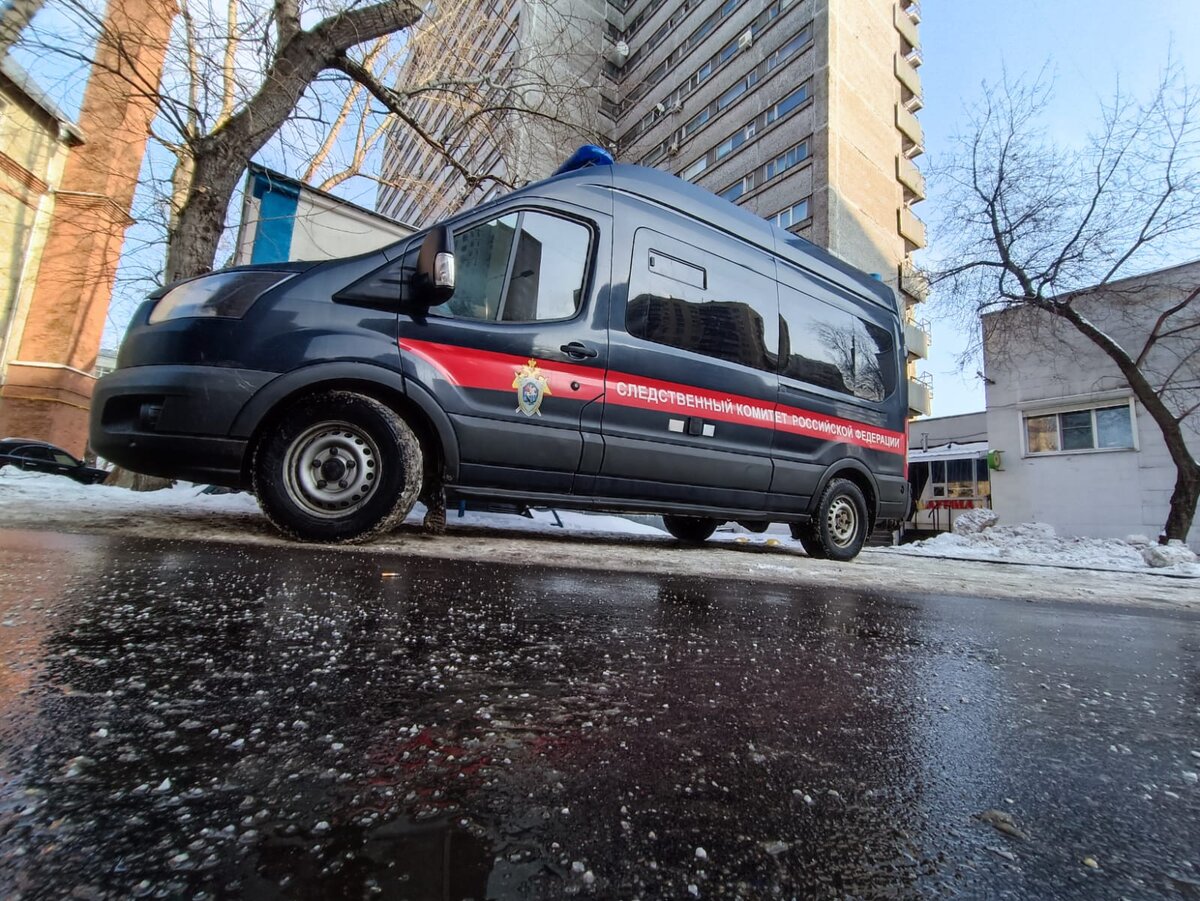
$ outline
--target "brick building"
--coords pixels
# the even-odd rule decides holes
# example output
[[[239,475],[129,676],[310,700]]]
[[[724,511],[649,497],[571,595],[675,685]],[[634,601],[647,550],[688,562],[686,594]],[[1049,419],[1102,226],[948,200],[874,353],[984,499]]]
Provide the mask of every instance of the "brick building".
[[[158,82],[176,9],[169,0],[109,0],[103,29],[115,39],[99,41],[78,122],[87,142],[68,141],[69,152],[53,158],[62,171],[56,187],[43,177],[45,210],[36,239],[37,267],[26,262],[9,311],[0,367],[0,436],[17,435],[48,440],[80,455],[86,447],[89,405],[95,380],[94,370],[126,228],[132,223],[129,214],[151,122],[158,109],[145,87]],[[25,145],[26,137],[0,131],[0,152],[11,155]]]

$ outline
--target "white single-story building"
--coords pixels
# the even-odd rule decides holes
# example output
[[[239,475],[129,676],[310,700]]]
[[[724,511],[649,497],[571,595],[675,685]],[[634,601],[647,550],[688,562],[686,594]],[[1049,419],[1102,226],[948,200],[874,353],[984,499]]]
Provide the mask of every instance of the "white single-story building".
[[[1029,309],[991,313],[983,317],[987,442],[991,451],[1000,451],[1001,467],[991,473],[992,506],[1004,524],[1033,521],[1051,524],[1060,535],[1122,538],[1135,533],[1155,538],[1165,525],[1176,472],[1158,426],[1138,401],[1112,360],[1089,340],[1051,314]],[[1164,399],[1177,411],[1200,404],[1200,296],[1184,306],[1182,302],[1200,285],[1200,261],[1121,281],[1076,302],[1077,309],[1136,359],[1160,316],[1178,306],[1158,329],[1162,337],[1147,350],[1141,369],[1157,387],[1169,386]],[[1192,455],[1200,455],[1200,412],[1184,419],[1184,432]],[[1194,524],[1188,537],[1189,547],[1200,552],[1200,527]],[[920,435],[921,420],[911,423],[910,435]]]

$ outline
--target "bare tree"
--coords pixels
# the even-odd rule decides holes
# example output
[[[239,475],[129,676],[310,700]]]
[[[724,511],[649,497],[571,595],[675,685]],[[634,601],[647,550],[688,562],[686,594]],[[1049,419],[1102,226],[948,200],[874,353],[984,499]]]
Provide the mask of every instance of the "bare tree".
[[[545,65],[545,53],[558,57],[581,52],[590,23],[575,22],[567,11],[558,15],[564,41],[546,41],[527,53],[516,30],[496,40],[495,27],[487,28],[489,3],[470,0],[427,6],[408,0],[309,0],[227,0],[226,6],[178,0],[179,14],[161,85],[140,82],[130,86],[159,109],[151,139],[173,159],[170,175],[154,172],[155,196],[147,205],[161,214],[165,251],[164,282],[211,270],[226,232],[226,215],[247,163],[265,148],[290,161],[289,169],[330,189],[355,176],[378,177],[369,171],[373,155],[387,129],[400,122],[469,185],[511,181],[493,155],[464,152],[488,137],[499,147],[512,115],[570,124],[580,133],[593,86],[577,66]],[[108,33],[90,0],[57,0],[57,6],[95,40],[118,46],[131,36]],[[24,41],[41,52],[59,54],[81,64],[91,62],[87,47],[53,32],[39,33],[35,25]],[[446,27],[457,20],[476,27]]]
[[[989,317],[986,341],[1012,345],[1026,339],[1038,321],[1047,320],[1083,336],[1108,357],[1161,432],[1177,474],[1161,539],[1187,540],[1200,494],[1200,466],[1185,440],[1184,425],[1200,404],[1200,285],[1174,285],[1164,304],[1162,290],[1130,289],[1128,276],[1160,266],[1200,231],[1200,94],[1170,67],[1150,97],[1141,101],[1119,91],[1101,110],[1095,130],[1082,148],[1063,147],[1051,139],[1051,87],[1047,79],[984,86],[982,102],[973,110],[949,160],[934,173],[947,214],[934,241],[940,259],[932,278],[943,304],[972,319],[995,310],[1019,314]],[[1142,325],[1119,339],[1104,328],[1097,314],[1103,309]]]

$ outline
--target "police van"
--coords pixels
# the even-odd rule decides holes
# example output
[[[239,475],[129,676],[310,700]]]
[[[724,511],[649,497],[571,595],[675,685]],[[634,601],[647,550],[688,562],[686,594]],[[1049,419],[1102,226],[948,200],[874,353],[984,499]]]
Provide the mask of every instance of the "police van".
[[[362,541],[398,523],[420,498],[435,508],[449,499],[658,514],[676,539],[703,542],[722,522],[787,523],[811,556],[852,559],[877,521],[901,519],[907,507],[905,355],[896,299],[890,289],[788,232],[674,176],[638,166],[612,164],[602,150],[584,148],[556,174],[378,251],[337,261],[246,266],[207,274],[161,289],[139,308],[120,349],[117,368],[95,387],[90,426],[91,446],[103,457],[138,472],[254,490],[266,515],[285,534],[305,541]]]

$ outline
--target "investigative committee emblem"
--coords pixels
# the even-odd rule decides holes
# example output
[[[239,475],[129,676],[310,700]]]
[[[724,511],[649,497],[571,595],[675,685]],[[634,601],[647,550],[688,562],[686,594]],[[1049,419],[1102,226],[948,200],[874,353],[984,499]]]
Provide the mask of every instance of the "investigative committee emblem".
[[[538,364],[536,360],[530,359],[527,364],[517,370],[512,386],[517,391],[518,405],[517,411],[529,416],[540,415],[540,406],[544,397],[551,394],[547,376],[538,369]]]

